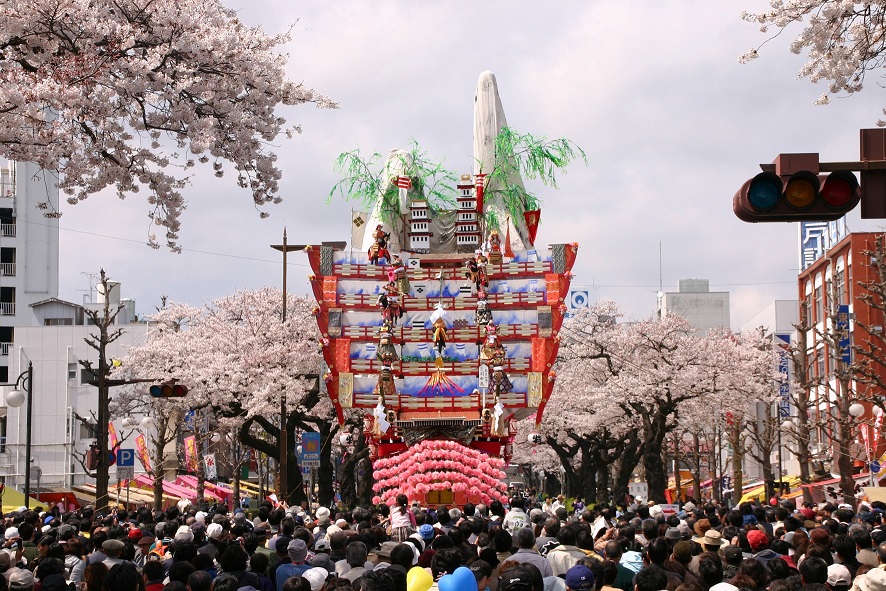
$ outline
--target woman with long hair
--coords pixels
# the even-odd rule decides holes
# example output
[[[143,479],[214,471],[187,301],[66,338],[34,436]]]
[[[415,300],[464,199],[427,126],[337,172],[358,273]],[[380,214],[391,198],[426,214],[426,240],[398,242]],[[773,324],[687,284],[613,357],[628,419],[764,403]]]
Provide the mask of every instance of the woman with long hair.
[[[396,496],[396,507],[392,508],[390,517],[391,523],[391,536],[394,541],[401,543],[405,541],[411,534],[415,532],[416,525],[415,516],[408,508],[408,499],[406,495],[401,493]]]

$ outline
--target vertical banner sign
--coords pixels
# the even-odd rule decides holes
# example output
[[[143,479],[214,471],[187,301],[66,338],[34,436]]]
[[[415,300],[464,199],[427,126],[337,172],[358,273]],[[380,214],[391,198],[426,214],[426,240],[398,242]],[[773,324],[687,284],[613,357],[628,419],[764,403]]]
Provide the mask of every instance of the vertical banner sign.
[[[183,438],[185,461],[185,468],[196,473],[198,466],[198,458],[196,437],[193,435]]]
[[[136,452],[146,472],[151,472],[149,453],[147,447],[146,438],[144,434],[139,434],[135,439]]]
[[[113,423],[109,421],[108,427],[109,443],[109,450],[112,451],[118,448],[120,441],[117,432]]]
[[[791,417],[790,392],[790,356],[787,349],[790,345],[790,341],[791,337],[790,333],[778,333],[774,335],[775,341],[780,350],[778,352],[779,395],[778,400],[778,412],[780,421]]]
[[[204,466],[205,478],[209,480],[217,480],[217,470],[215,453],[204,456]]]
[[[850,330],[849,315],[849,305],[839,305],[837,312],[836,327],[839,332],[840,338],[838,343],[838,347],[842,362],[848,366],[851,362]]]

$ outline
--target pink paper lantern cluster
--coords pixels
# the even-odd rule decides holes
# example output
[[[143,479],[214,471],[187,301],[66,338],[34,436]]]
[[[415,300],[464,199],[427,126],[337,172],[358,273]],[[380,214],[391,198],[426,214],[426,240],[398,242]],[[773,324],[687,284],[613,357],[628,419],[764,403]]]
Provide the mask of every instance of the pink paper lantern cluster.
[[[405,494],[410,500],[419,499],[423,500],[428,491],[449,490],[477,498],[487,504],[495,500],[506,501],[506,485],[503,481],[505,464],[503,460],[450,440],[424,440],[400,454],[379,459],[373,465],[376,482],[372,489],[380,495],[373,498],[375,504],[392,502],[399,493]]]

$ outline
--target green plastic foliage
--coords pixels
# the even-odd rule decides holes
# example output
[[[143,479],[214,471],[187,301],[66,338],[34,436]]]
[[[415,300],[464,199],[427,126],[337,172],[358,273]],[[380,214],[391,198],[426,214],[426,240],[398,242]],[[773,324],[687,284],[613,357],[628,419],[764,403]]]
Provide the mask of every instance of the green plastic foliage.
[[[510,128],[504,126],[495,139],[495,161],[494,166],[488,177],[486,196],[499,198],[513,218],[519,219],[525,211],[539,210],[540,201],[536,195],[528,191],[521,185],[510,182],[512,178],[520,177],[525,180],[539,180],[546,185],[553,188],[557,188],[557,172],[562,170],[576,158],[581,158],[587,165],[587,158],[585,152],[573,142],[564,138],[549,140],[545,137],[536,137],[530,134],[521,134]],[[487,211],[485,217],[487,226],[501,229],[500,222],[492,211]]]
[[[335,194],[340,193],[347,201],[357,201],[368,211],[374,210],[379,199],[383,201],[380,210],[383,221],[390,223],[398,216],[405,213],[400,211],[397,177],[385,178],[385,161],[380,153],[376,152],[367,159],[360,155],[359,148],[339,155],[334,166],[335,171],[341,174],[342,178],[332,189],[327,199],[328,204]],[[453,173],[443,167],[442,163],[431,160],[413,138],[408,155],[398,154],[402,170],[411,178],[413,193],[427,200],[429,208],[434,212],[444,209],[454,208],[457,204],[455,187],[457,179]]]

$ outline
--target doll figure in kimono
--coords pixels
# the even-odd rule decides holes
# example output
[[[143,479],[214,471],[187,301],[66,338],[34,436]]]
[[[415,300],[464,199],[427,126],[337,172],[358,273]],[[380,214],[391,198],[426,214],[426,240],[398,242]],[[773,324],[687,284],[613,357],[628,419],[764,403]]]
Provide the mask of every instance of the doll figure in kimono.
[[[472,258],[465,261],[464,266],[464,273],[466,280],[474,285],[474,290],[480,290],[479,275],[479,268],[475,259]]]
[[[492,230],[488,238],[488,242],[489,262],[493,264],[502,264],[501,241],[498,230]]]
[[[391,265],[393,272],[393,280],[401,296],[408,296],[410,292],[410,286],[406,271],[406,268],[401,258],[397,255],[393,255]]]
[[[487,289],[489,285],[487,269],[488,260],[481,250],[477,250],[475,254],[475,261],[477,268],[477,280],[476,282],[478,291],[482,287]]]
[[[389,282],[384,288],[384,294],[387,306],[382,308],[383,319],[392,326],[397,326],[397,321],[405,314],[402,306],[398,290],[393,282]],[[381,300],[381,295],[379,299]]]
[[[439,357],[441,357],[446,345],[447,334],[446,331],[446,325],[443,318],[439,318],[433,322],[434,329],[433,336],[434,346],[437,351]]]
[[[375,265],[379,265],[379,259],[383,258],[386,260],[390,260],[390,255],[387,249],[388,240],[390,236],[390,234],[384,231],[382,226],[380,223],[373,232],[372,235],[375,241],[373,245],[369,247],[368,256],[371,263]]]
[[[386,322],[381,327],[379,331],[379,340],[376,352],[376,358],[384,365],[390,366],[394,362],[400,360],[394,344],[394,338],[392,332],[392,328],[390,324]]]
[[[487,292],[483,289],[478,290],[478,296],[477,307],[475,315],[475,324],[479,327],[484,327],[493,322],[493,317],[487,301]]]

